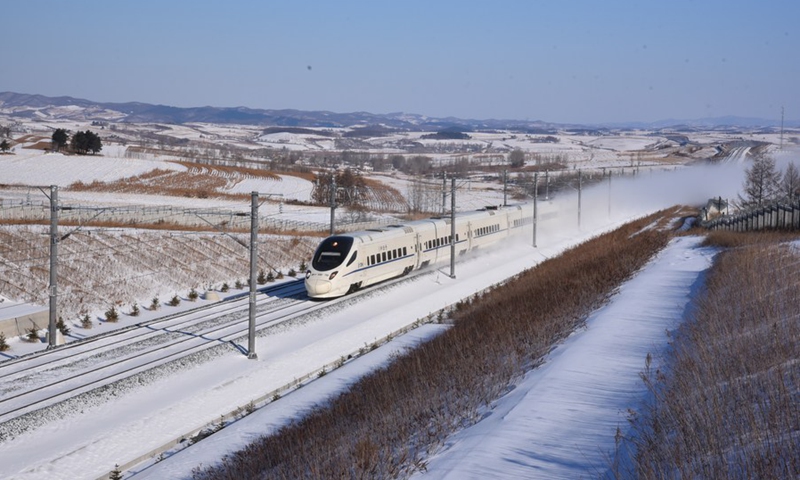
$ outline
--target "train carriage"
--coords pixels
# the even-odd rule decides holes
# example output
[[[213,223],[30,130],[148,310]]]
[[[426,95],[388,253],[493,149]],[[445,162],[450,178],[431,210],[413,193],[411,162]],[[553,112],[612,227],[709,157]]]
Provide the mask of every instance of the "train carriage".
[[[449,261],[452,248],[452,226],[450,218],[439,217],[364,231],[331,236],[320,242],[305,276],[305,286],[310,298],[334,298],[383,281],[407,274],[413,270],[423,268],[430,265]],[[530,222],[525,221],[527,210],[521,206],[487,208],[473,212],[456,213],[455,250],[458,256],[471,250],[500,241]]]

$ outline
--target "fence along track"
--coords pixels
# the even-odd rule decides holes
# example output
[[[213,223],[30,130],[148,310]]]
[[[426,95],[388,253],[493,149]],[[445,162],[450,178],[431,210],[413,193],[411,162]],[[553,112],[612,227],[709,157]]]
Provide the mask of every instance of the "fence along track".
[[[249,229],[249,221],[241,215],[244,211],[219,208],[200,209],[171,206],[141,206],[133,205],[109,207],[95,220],[125,225],[129,227],[164,224],[188,227],[201,227],[206,228],[210,225],[238,226],[244,229]],[[50,217],[50,202],[9,199],[0,199],[0,220],[35,221],[48,222]],[[280,231],[314,232],[325,231],[330,227],[328,221],[306,221],[271,215],[259,215],[259,229],[270,229]],[[75,205],[62,205],[59,215],[59,222],[86,222],[97,214],[104,207]],[[398,223],[396,219],[382,217],[364,221],[348,221],[347,215],[337,215],[337,229],[350,231],[366,229],[393,223]]]
[[[739,232],[763,230],[800,230],[800,200],[793,203],[779,202],[737,214],[720,216],[708,221],[701,222],[701,226],[711,230],[723,230]]]

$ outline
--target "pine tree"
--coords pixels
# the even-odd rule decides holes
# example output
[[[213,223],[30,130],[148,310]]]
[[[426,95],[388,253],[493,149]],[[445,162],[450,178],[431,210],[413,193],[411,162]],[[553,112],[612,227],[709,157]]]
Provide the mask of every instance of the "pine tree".
[[[179,305],[180,303],[180,299],[177,294],[175,294],[168,303],[169,305],[174,307]]]
[[[2,332],[0,332],[0,352],[8,350],[10,347],[7,341],[5,334]]]
[[[59,128],[54,131],[51,138],[52,146],[55,151],[59,151],[62,148],[67,145],[68,137],[67,130]]]
[[[119,315],[114,305],[110,309],[105,312],[106,320],[106,321],[111,322],[117,322],[119,318]]]
[[[122,473],[120,469],[118,464],[115,464],[115,468],[109,474],[109,480],[122,480]]]
[[[140,315],[140,310],[137,303],[134,303],[132,307],[130,315],[135,317]]]
[[[65,336],[69,334],[71,330],[63,319],[63,318],[59,316],[59,317],[56,324],[57,329]]]
[[[0,141],[0,151],[5,152],[6,152],[10,149],[10,145],[8,141],[4,139],[1,143]]]

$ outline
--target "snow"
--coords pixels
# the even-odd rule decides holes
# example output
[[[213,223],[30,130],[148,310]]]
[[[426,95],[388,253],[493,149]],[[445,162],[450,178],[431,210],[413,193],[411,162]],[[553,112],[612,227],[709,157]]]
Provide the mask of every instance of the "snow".
[[[0,184],[35,185],[56,185],[64,187],[76,182],[90,183],[94,181],[111,182],[124,178],[143,174],[157,168],[178,171],[187,170],[183,166],[170,162],[119,158],[97,155],[76,156],[57,153],[45,153],[35,150],[17,149],[18,155],[0,157]]]
[[[624,410],[636,406],[636,398],[644,394],[638,376],[647,353],[663,348],[667,341],[664,330],[675,326],[702,271],[709,266],[714,251],[697,248],[698,237],[686,237],[677,239],[637,277],[623,286],[614,301],[588,318],[586,329],[575,334],[553,352],[544,366],[525,377],[509,395],[497,402],[483,422],[454,436],[444,452],[431,460],[425,478],[575,478],[581,474],[591,476],[593,469],[604,469],[617,425],[625,426]],[[437,271],[376,299],[370,299],[326,318],[325,323],[352,323],[352,329],[331,329],[331,338],[293,353],[293,359],[275,368],[290,368],[296,361],[322,355],[335,345],[359,346],[359,341],[379,335],[379,325],[396,325],[397,317],[415,318],[423,316],[485,286],[531,266],[579,241],[574,237],[537,252],[520,243],[474,257],[468,264],[458,264],[456,281]],[[436,332],[439,327],[430,325],[364,357],[348,364],[344,369],[313,382],[314,391],[306,387],[229,426],[221,432],[142,471],[133,478],[188,478],[194,466],[214,464],[224,452],[237,448],[261,434],[272,432],[309,408],[340,391],[363,374],[387,361],[393,352]],[[370,317],[369,323],[360,324],[356,318]],[[277,345],[265,349],[267,357]]]
[[[495,403],[479,423],[458,433],[449,439],[443,452],[431,459],[426,472],[415,477],[440,479],[517,478],[593,478],[605,472],[613,455],[615,430],[619,427],[623,435],[627,432],[627,409],[637,407],[636,400],[645,398],[646,390],[638,375],[643,368],[647,352],[657,353],[666,347],[667,338],[664,332],[675,328],[704,270],[710,266],[715,250],[698,247],[701,237],[681,237],[676,239],[636,277],[622,286],[612,301],[589,317],[585,328],[575,333],[549,355],[544,365],[525,376],[513,391]]]

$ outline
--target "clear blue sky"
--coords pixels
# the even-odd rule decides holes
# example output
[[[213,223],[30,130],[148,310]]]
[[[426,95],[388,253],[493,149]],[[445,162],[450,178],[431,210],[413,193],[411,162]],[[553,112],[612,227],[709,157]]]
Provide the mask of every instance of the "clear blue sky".
[[[687,0],[411,1],[151,1],[24,0],[2,2],[0,91],[74,96],[99,101],[137,101],[178,106],[237,106],[382,113],[399,111],[441,117],[522,119],[582,123],[684,119],[729,115],[779,119],[782,105],[788,119],[800,119],[800,0]]]

